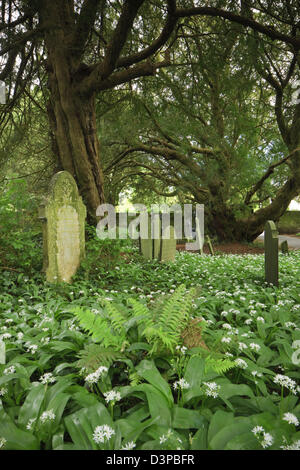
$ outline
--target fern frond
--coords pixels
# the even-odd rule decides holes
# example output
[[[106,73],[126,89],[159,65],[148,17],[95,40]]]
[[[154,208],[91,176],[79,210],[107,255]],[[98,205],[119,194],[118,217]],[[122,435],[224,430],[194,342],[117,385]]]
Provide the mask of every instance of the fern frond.
[[[77,366],[80,368],[85,368],[88,373],[94,372],[98,367],[102,366],[109,367],[114,362],[123,356],[119,353],[112,349],[105,348],[101,345],[97,344],[88,344],[84,349],[79,352],[78,357],[80,358],[77,362]]]
[[[115,334],[112,330],[108,320],[99,315],[96,315],[92,312],[78,307],[73,310],[74,313],[78,319],[80,324],[84,330],[89,332],[92,336],[92,338],[95,342],[99,342],[104,347],[108,348],[112,348],[117,351],[123,351],[127,343],[126,334]]]
[[[212,370],[218,374],[223,374],[236,366],[235,362],[232,361],[228,359],[217,359],[210,356],[206,358],[205,365],[205,373],[206,373],[210,370]]]
[[[114,330],[121,334],[125,335],[126,332],[124,326],[126,319],[112,303],[108,301],[105,301],[105,306],[107,311],[109,315],[109,319],[111,323]]]

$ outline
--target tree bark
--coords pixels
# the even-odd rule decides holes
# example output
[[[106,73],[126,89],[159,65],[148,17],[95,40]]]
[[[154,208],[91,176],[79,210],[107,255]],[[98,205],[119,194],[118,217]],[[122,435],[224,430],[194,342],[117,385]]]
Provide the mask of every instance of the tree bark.
[[[73,12],[67,8],[65,3],[54,0],[48,5],[48,0],[44,0],[44,8],[40,12],[41,23],[55,25],[45,30],[44,38],[47,49],[47,61],[48,85],[50,96],[48,107],[48,112],[53,141],[53,148],[57,158],[58,168],[70,172],[76,181],[88,211],[88,219],[93,223],[96,219],[96,210],[99,205],[105,202],[104,189],[104,179],[101,165],[99,143],[96,126],[95,99],[95,94],[91,92],[83,93],[78,93],[78,86],[84,77],[85,69],[84,64],[78,64],[76,54],[72,55],[72,45],[74,40],[72,32],[73,18]],[[56,3],[56,9],[52,4]]]

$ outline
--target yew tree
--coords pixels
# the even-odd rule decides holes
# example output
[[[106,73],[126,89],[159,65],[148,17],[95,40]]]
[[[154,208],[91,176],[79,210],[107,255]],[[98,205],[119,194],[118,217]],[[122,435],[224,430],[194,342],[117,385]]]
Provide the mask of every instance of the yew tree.
[[[216,0],[212,3],[195,0],[1,0],[0,33],[1,61],[0,80],[5,80],[10,90],[8,106],[12,106],[31,84],[33,86],[46,80],[48,89],[48,115],[57,167],[68,171],[75,177],[91,217],[95,217],[96,208],[104,199],[104,181],[100,147],[97,133],[95,107],[96,97],[106,90],[115,89],[142,77],[155,75],[158,70],[171,65],[171,52],[176,49],[178,29],[186,17],[217,17],[240,26],[247,35],[250,31],[260,41],[263,37],[273,45],[272,52],[279,46],[291,57],[290,66],[281,70],[280,66],[273,68],[272,55],[268,68],[264,68],[265,54],[262,62],[259,55],[256,59],[258,69],[276,93],[275,110],[280,130],[286,137],[286,144],[292,156],[288,160],[290,174],[274,201],[243,222],[253,235],[266,218],[276,218],[286,209],[290,200],[298,194],[300,189],[299,140],[300,104],[294,108],[292,119],[283,112],[283,104],[290,82],[298,73],[298,53],[300,46],[299,23],[299,6],[297,0],[243,0],[235,2],[227,0]],[[260,188],[253,187],[254,194]],[[264,181],[264,174],[259,181]]]

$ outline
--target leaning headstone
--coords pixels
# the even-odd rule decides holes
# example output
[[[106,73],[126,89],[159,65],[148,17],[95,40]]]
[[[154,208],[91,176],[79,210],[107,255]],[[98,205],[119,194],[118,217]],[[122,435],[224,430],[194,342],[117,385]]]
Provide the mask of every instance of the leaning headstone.
[[[85,228],[86,208],[79,195],[77,186],[75,181],[71,174],[66,171],[61,171],[54,176],[51,181],[48,195],[45,199],[39,211],[40,218],[43,222],[43,240],[44,262],[43,270],[46,272],[46,278],[48,282],[70,282],[72,277],[76,272],[79,267],[81,262],[85,255]]]
[[[210,237],[207,234],[207,242],[209,249],[210,254],[213,256],[214,256],[214,251]]]
[[[278,253],[279,249],[278,242],[278,232],[275,225],[274,221],[267,221],[265,228],[264,236],[265,258],[265,281],[270,284],[278,286]]]
[[[287,240],[284,240],[281,244],[281,246],[280,244],[282,254],[286,254],[289,255],[289,249]]]

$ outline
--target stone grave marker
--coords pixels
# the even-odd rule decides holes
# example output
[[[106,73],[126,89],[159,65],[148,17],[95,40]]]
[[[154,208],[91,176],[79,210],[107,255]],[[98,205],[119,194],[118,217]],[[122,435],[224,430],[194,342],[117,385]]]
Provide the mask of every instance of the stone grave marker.
[[[202,256],[203,254],[204,237],[202,233],[201,232],[200,223],[199,219],[196,216],[196,238],[199,245],[199,252]]]
[[[149,215],[148,222],[148,238],[146,239],[140,238],[140,242],[141,252],[143,256],[147,259],[157,259],[162,262],[174,261],[176,253],[176,239],[174,227],[171,225],[164,228],[164,235],[168,234],[168,228],[170,231],[169,238],[163,238],[162,228],[162,224],[161,215],[157,213],[158,214]]]
[[[153,241],[151,237],[151,218],[152,217],[148,216],[148,238],[141,238],[141,235],[140,238],[140,245],[141,253],[145,259],[153,259]]]
[[[160,261],[163,262],[174,262],[176,253],[176,237],[174,227],[171,225],[168,227],[167,226],[165,230],[162,234],[161,244]],[[163,238],[164,234],[168,232],[168,228],[170,230],[169,238]]]
[[[287,240],[284,240],[281,244],[281,246],[280,244],[282,254],[286,254],[289,255],[289,249]]]
[[[265,257],[265,280],[267,283],[271,283],[276,286],[278,286],[278,253],[279,249],[278,242],[278,232],[274,221],[268,221],[265,225],[264,239]]]
[[[85,255],[85,228],[86,208],[79,195],[77,186],[75,181],[71,174],[66,171],[62,171],[53,176],[51,181],[48,194],[39,210],[39,214],[40,218],[43,222],[43,244],[44,264],[43,269],[46,273],[46,278],[48,282],[56,283],[59,282],[70,282],[72,277],[76,272],[81,262]]]

